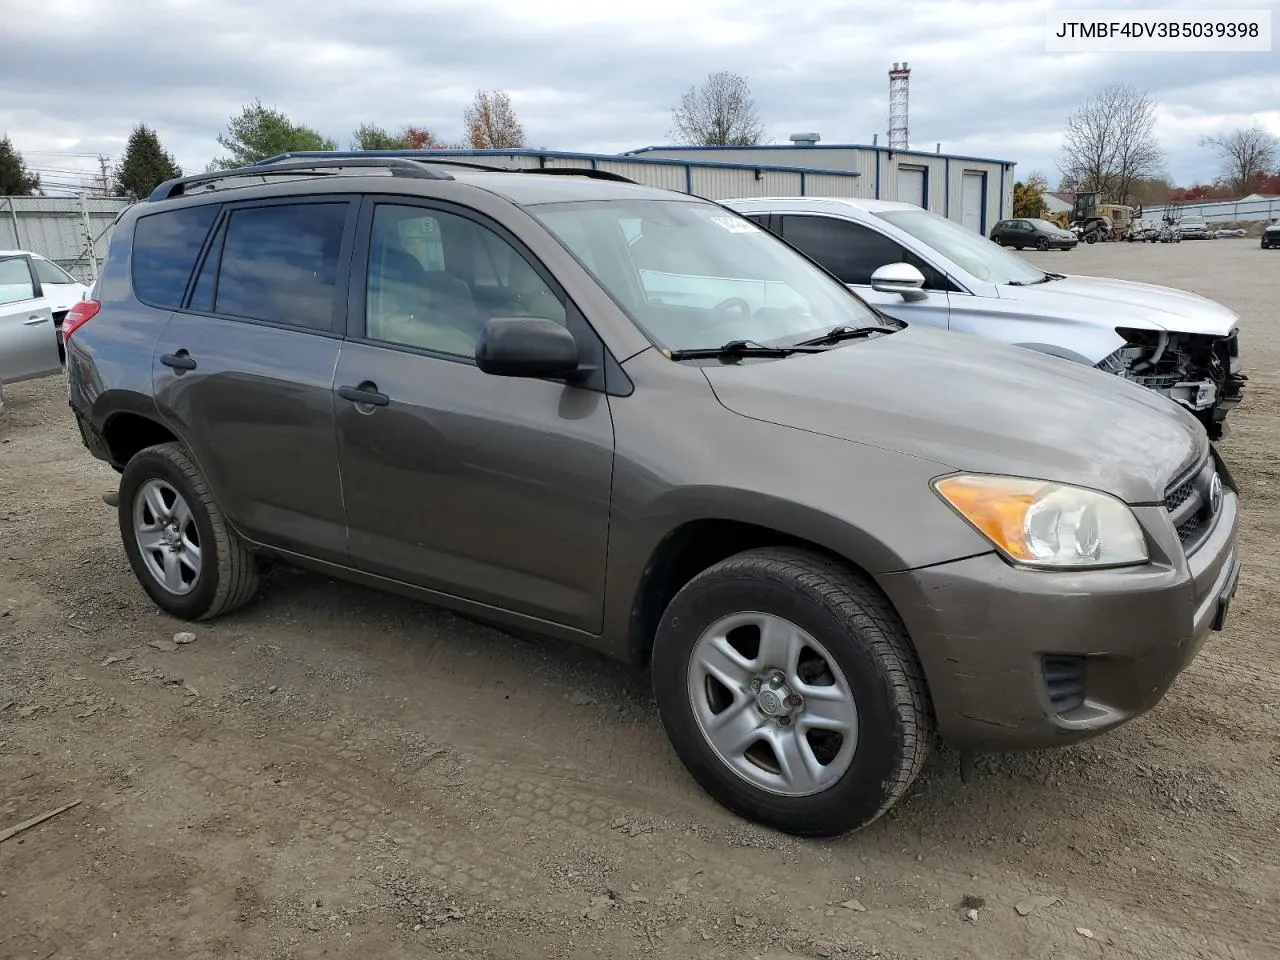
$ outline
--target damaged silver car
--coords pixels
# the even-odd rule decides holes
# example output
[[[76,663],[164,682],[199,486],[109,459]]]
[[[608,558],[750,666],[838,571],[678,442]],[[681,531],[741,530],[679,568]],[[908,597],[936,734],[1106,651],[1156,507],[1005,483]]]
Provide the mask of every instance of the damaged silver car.
[[[730,200],[724,204],[777,234],[845,282],[863,299],[890,316],[1033,349],[1117,374],[1163,394],[1195,414],[1212,440],[1225,437],[1227,413],[1241,401],[1246,380],[1239,356],[1237,315],[1218,303],[1187,291],[1128,281],[1045,272],[965,226],[911,204],[878,200],[797,197]]]

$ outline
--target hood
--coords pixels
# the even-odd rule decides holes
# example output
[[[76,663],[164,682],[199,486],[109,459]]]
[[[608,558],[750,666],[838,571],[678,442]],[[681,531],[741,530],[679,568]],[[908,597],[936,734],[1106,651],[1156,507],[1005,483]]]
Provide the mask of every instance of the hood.
[[[1108,326],[1145,325],[1173,332],[1226,336],[1238,325],[1238,315],[1220,304],[1194,293],[1167,287],[1131,281],[1087,276],[1068,276],[1063,279],[1024,287],[1004,285],[999,287],[999,298],[1025,303],[1039,314],[1105,321]]]
[[[1162,502],[1168,483],[1209,448],[1205,431],[1190,413],[1156,393],[1104,372],[1022,348],[1000,345],[963,334],[912,326],[897,333],[843,345],[821,353],[732,365],[712,364],[702,368],[717,398],[727,409],[747,417],[860,443],[938,462],[940,474],[952,469],[1005,474],[1076,484],[1109,492],[1131,503]]]
[[[1264,227],[1264,232],[1269,233],[1280,232],[1280,223],[1273,223]]]

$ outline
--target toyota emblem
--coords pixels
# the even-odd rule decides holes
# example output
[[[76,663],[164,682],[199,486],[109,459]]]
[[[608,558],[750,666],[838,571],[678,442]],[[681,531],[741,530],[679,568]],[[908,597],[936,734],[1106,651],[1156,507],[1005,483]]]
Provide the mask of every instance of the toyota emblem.
[[[1210,484],[1209,491],[1209,499],[1212,512],[1216,514],[1220,509],[1222,505],[1223,495],[1223,485],[1220,475],[1215,472]]]

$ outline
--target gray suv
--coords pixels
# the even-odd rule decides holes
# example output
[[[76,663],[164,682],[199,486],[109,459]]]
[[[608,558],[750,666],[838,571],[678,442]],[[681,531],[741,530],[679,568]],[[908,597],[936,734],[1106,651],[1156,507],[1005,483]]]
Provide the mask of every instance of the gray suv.
[[[687,769],[716,799],[743,816],[800,835],[832,835],[875,821],[912,785],[937,734],[965,751],[1065,745],[1115,727],[1153,706],[1224,618],[1237,581],[1235,485],[1194,417],[1150,391],[1097,370],[887,318],[783,241],[720,205],[584,170],[500,171],[413,157],[324,154],[173,181],[120,215],[96,290],[66,318],[71,405],[88,449],[121,472],[116,502],[125,552],[144,590],[178,618],[214,618],[250,601],[267,562],[293,564],[434,602],[501,626],[581,643],[650,669],[660,718]]]

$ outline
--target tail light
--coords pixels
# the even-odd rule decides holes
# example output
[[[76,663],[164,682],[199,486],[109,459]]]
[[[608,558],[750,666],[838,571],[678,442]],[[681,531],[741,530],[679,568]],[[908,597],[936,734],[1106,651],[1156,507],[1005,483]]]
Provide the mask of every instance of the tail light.
[[[86,322],[95,316],[100,310],[102,305],[99,301],[92,299],[85,299],[75,304],[67,313],[62,324],[62,332],[64,341],[70,338],[73,333]]]

